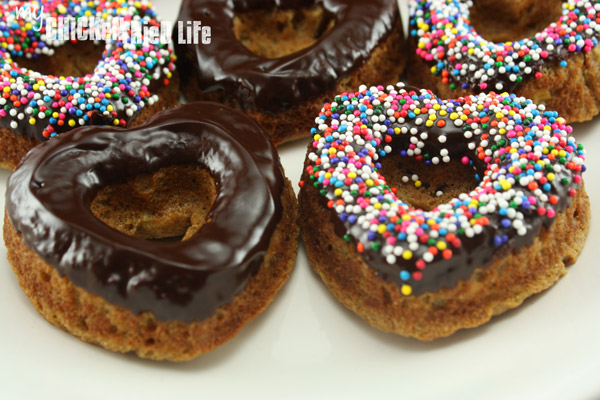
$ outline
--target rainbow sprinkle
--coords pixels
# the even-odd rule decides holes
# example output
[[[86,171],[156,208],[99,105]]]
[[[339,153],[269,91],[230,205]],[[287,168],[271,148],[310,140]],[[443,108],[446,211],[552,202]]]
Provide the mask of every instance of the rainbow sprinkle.
[[[22,13],[17,17],[17,8],[25,6],[38,10],[43,6],[44,17],[94,17],[98,20],[110,21],[118,17],[128,21],[136,20],[147,26],[160,26],[148,0],[86,1],[49,1],[8,1],[0,5],[0,52],[2,59],[0,89],[0,125],[10,128],[18,134],[42,140],[78,126],[93,124],[106,124],[124,127],[144,106],[154,104],[159,98],[150,91],[156,84],[168,85],[173,73],[175,57],[166,44],[150,44],[147,40],[139,44],[120,41],[107,41],[104,53],[93,73],[82,77],[69,77],[46,75],[19,67],[17,63],[19,57],[36,58],[43,54],[52,56],[56,47],[63,45],[64,41],[46,40],[45,20],[39,32],[35,28],[41,23],[28,13]]]
[[[429,90],[408,88],[399,83],[395,86],[361,87],[357,93],[344,93],[323,107],[311,132],[313,142],[308,154],[307,179],[299,185],[311,184],[318,189],[347,231],[344,240],[354,243],[357,252],[377,254],[394,274],[403,294],[415,294],[420,281],[439,272],[429,267],[448,261],[461,262],[472,255],[466,244],[481,243],[488,234],[491,247],[496,251],[511,243],[524,242],[524,236],[535,234],[542,224],[550,225],[558,212],[566,207],[581,184],[585,157],[584,149],[570,135],[572,129],[555,111],[546,111],[543,105],[537,106],[527,99],[513,95],[492,93],[449,100],[440,100]],[[431,165],[458,160],[474,167],[479,183],[475,189],[429,211],[412,208],[396,196],[396,190],[386,184],[386,179],[380,172],[380,160],[392,151]],[[407,185],[419,178],[406,179]]]
[[[565,57],[573,53],[589,52],[597,45],[600,34],[600,2],[571,0],[564,2],[560,19],[532,37],[513,42],[499,43],[488,42],[477,33],[469,21],[469,11],[474,1],[441,0],[417,1],[413,0],[410,4],[410,34],[418,39],[416,54],[432,65],[431,72],[442,79],[443,83],[449,84],[451,89],[506,90],[512,91],[516,85],[528,76],[542,77],[541,66],[546,61]],[[562,60],[559,64],[563,67],[567,66],[567,60]]]

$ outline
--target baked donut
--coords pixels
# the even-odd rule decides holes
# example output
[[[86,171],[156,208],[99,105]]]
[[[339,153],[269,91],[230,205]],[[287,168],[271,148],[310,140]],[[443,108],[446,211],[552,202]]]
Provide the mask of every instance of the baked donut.
[[[107,40],[102,55],[92,40],[68,43],[69,35],[49,37],[45,17],[54,17],[58,22],[54,29],[58,31],[61,26],[70,27],[69,18],[94,18],[98,26],[98,36],[102,35],[101,24],[110,24],[120,18],[124,21],[137,21],[144,27],[161,28],[154,11],[147,0],[107,1],[63,2],[51,0],[43,0],[35,3],[24,1],[3,2],[0,6],[0,53],[2,60],[0,72],[0,167],[13,169],[25,153],[33,146],[55,135],[79,126],[93,124],[124,126],[140,124],[163,108],[176,104],[178,95],[177,82],[172,86],[175,57],[167,44],[151,44],[142,32],[140,44],[127,40]],[[58,71],[66,76],[57,76],[42,71]],[[44,18],[37,21],[38,13]]]
[[[83,127],[41,144],[28,153],[8,180],[4,232],[8,258],[21,286],[33,304],[48,321],[87,342],[98,344],[112,351],[137,353],[140,357],[158,360],[187,360],[211,350],[234,336],[242,326],[265,308],[288,278],[296,257],[298,236],[296,199],[290,184],[284,176],[277,153],[260,127],[244,114],[219,104],[199,102],[165,110],[137,128]]]
[[[583,186],[584,150],[570,135],[571,129],[557,113],[515,95],[489,93],[442,101],[430,91],[406,87],[400,82],[396,87],[361,87],[359,92],[342,94],[324,106],[312,130],[313,140],[309,145],[299,198],[302,235],[310,264],[342,303],[378,329],[426,341],[450,335],[457,330],[482,325],[492,317],[517,306],[526,298],[549,287],[567,272],[565,266],[575,261],[584,244],[590,220],[589,201]],[[407,175],[400,170],[415,174],[428,173],[438,184],[457,185],[443,190],[416,175],[405,184]],[[464,183],[452,182],[446,174],[461,167]]]
[[[178,20],[185,26],[190,21],[201,21],[203,26],[211,27],[211,43],[191,45],[180,42],[176,43],[177,65],[181,78],[181,91],[188,100],[214,100],[243,110],[262,126],[276,145],[304,137],[321,104],[348,86],[355,87],[364,82],[396,82],[405,65],[404,38],[397,3],[389,0],[377,0],[366,2],[346,0],[301,0],[289,2],[270,0],[249,1],[243,0],[183,0]]]
[[[411,61],[408,74],[413,84],[432,89],[442,97],[457,97],[482,91],[509,92],[531,99],[537,104],[544,104],[547,109],[555,110],[569,122],[587,121],[600,112],[600,52],[597,45],[600,35],[600,4],[596,1],[556,1],[542,2],[531,0],[517,2],[508,0],[477,0],[461,1],[431,0],[410,2]],[[484,38],[471,24],[471,17],[480,22],[477,28],[486,31]],[[545,26],[539,33],[529,32],[527,28],[532,25]],[[560,14],[558,21],[547,18]]]

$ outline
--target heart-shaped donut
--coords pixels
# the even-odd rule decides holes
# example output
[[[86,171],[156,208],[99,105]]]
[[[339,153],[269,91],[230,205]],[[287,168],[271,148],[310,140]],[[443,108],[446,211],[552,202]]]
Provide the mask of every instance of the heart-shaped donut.
[[[300,197],[301,225],[310,262],[336,296],[347,306],[378,328],[426,340],[448,335],[460,328],[478,325],[504,310],[517,306],[524,298],[549,286],[566,272],[565,265],[573,262],[583,245],[589,224],[589,204],[582,183],[584,151],[570,134],[571,129],[558,114],[514,95],[492,93],[442,101],[429,91],[409,88],[400,83],[395,87],[362,87],[358,92],[342,94],[324,106],[316,122],[307,156]],[[382,173],[382,161],[391,154],[414,159],[433,171],[454,160],[471,167],[477,186],[428,211],[409,206],[410,199],[399,198]]]
[[[30,152],[9,179],[7,190],[7,211],[4,227],[9,259],[25,292],[45,318],[84,340],[121,352],[134,351],[143,358],[184,360],[208,351],[232,337],[243,325],[266,307],[286,280],[294,263],[297,246],[296,207],[293,192],[282,171],[276,151],[258,125],[244,114],[215,103],[191,103],[159,113],[143,126],[127,129],[99,127],[85,127],[45,142]],[[166,199],[172,212],[159,218],[157,229],[166,229],[172,214],[182,214],[174,220],[187,219],[196,231],[185,235],[182,241],[154,241],[121,233],[118,211],[134,212],[126,197],[137,197],[148,202],[155,196]],[[198,191],[216,192],[206,216],[196,216],[193,200],[189,212],[185,193]],[[112,185],[126,185],[123,199],[115,202],[100,193]],[[212,178],[214,185],[204,176],[187,167],[204,169]],[[159,182],[161,173],[174,182]],[[146,217],[146,226],[156,225],[151,217]],[[113,223],[104,223],[102,209]]]

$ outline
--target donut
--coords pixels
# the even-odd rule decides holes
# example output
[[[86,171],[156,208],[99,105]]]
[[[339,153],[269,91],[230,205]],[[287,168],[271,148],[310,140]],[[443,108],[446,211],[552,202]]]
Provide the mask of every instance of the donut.
[[[23,290],[44,318],[78,338],[116,352],[134,352],[142,358],[178,361],[191,359],[224,343],[267,306],[287,279],[294,264],[298,245],[297,204],[291,185],[284,176],[277,153],[260,127],[243,113],[215,103],[197,102],[165,110],[137,128],[121,128],[86,126],[44,142],[30,151],[10,177],[7,186],[4,234],[8,258]]]
[[[98,26],[115,21],[137,21],[145,27],[161,27],[154,11],[147,0],[69,2],[50,0],[34,2],[22,1],[3,2],[0,6],[0,53],[1,59],[0,98],[0,167],[13,169],[30,148],[58,134],[79,126],[94,124],[112,125],[123,127],[142,123],[164,107],[176,104],[178,95],[177,84],[169,85],[174,76],[175,56],[167,44],[153,44],[143,35],[139,43],[129,40],[107,40],[101,55],[91,40],[71,41],[68,35],[53,37],[46,30],[46,18],[54,17],[57,22],[55,30],[59,29],[59,20],[68,26],[69,18],[94,18]],[[74,75],[58,76],[38,71],[47,68]]]
[[[442,97],[447,98],[488,91],[516,93],[557,112],[570,123],[590,120],[600,112],[600,84],[597,79],[600,74],[600,51],[597,46],[600,35],[600,4],[596,1],[559,1],[541,2],[533,0],[524,1],[496,0],[463,1],[430,0],[410,2],[410,35],[411,59],[408,76],[413,84],[429,88]],[[527,27],[535,25],[546,27],[538,32],[528,32]],[[473,26],[476,21],[480,21],[476,28],[487,33],[483,38]],[[555,15],[559,19],[547,20]]]
[[[484,93],[450,100],[441,100],[428,90],[409,87],[399,83],[395,86],[361,87],[357,93],[344,93],[324,105],[312,130],[299,197],[301,231],[309,262],[338,300],[373,326],[384,331],[428,341],[485,323],[493,316],[520,305],[524,299],[551,286],[567,272],[566,266],[574,263],[584,244],[589,227],[589,200],[583,186],[585,151],[570,134],[573,129],[556,113],[513,94]],[[452,178],[466,182],[443,190],[435,185],[452,184],[448,173],[462,169]],[[431,183],[420,174],[432,175]]]
[[[405,64],[405,51],[403,31],[396,2],[387,0],[363,2],[346,0],[304,0],[285,2],[271,0],[249,1],[235,0],[231,1],[183,0],[178,20],[186,30],[190,21],[201,21],[203,27],[211,27],[211,44],[186,44],[190,40],[186,33],[184,42],[176,42],[177,66],[181,79],[181,91],[187,100],[213,100],[243,110],[261,125],[276,145],[304,137],[324,101],[342,91],[345,86],[355,87],[364,82],[397,82]]]

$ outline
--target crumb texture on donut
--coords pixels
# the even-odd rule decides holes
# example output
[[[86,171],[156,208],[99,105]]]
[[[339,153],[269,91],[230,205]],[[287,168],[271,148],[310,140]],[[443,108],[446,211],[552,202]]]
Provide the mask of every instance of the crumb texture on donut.
[[[322,223],[330,220],[329,210],[323,207],[315,189],[306,184],[300,195],[300,208],[302,236],[310,264],[339,301],[373,326],[383,331],[427,341],[451,335],[458,330],[476,327],[487,322],[493,317],[518,306],[527,298],[550,287],[567,273],[567,266],[575,262],[584,245],[590,224],[589,198],[583,189],[579,191],[572,204],[565,212],[558,214],[554,223],[548,230],[544,228],[532,245],[499,256],[488,266],[477,268],[469,280],[461,281],[453,288],[440,290],[434,293],[424,293],[418,296],[404,296],[397,285],[384,282],[376,276],[375,271],[365,264],[358,252],[335,233],[332,224]]]
[[[261,10],[253,11],[237,14],[233,21],[233,28],[236,38],[247,48],[252,52],[262,57],[275,59],[283,57],[309,47],[318,41],[320,37],[332,29],[334,25],[334,21],[324,10],[320,5],[314,4],[306,8]]]
[[[55,268],[47,264],[25,245],[21,235],[16,232],[7,215],[4,224],[4,234],[8,258],[23,290],[37,310],[51,323],[87,342],[97,344],[110,350],[124,353],[135,352],[139,357],[158,360],[185,361],[210,351],[230,339],[249,321],[265,309],[288,278],[295,261],[298,235],[296,201],[290,182],[286,180],[286,185],[281,198],[283,205],[283,215],[270,242],[269,247],[259,271],[249,282],[241,294],[236,296],[232,303],[220,306],[212,316],[202,321],[189,323],[178,321],[158,321],[150,311],[136,315],[125,308],[113,305],[101,298],[71,283],[68,278],[59,274]]]

